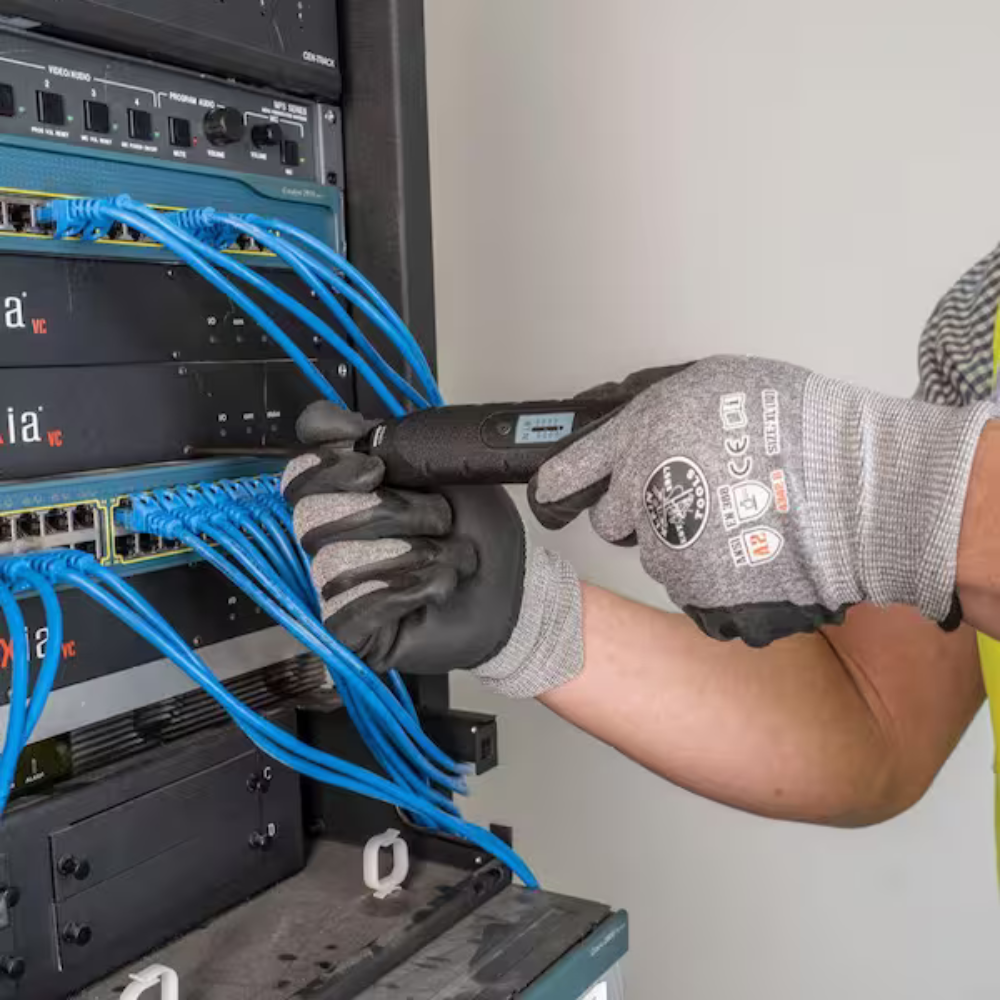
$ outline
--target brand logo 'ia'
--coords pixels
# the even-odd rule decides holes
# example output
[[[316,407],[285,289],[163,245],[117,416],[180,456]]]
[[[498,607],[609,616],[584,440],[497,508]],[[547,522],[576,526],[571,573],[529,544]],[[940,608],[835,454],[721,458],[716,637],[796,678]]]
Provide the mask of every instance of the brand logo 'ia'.
[[[62,447],[64,442],[63,434],[60,429],[43,430],[42,423],[43,407],[21,410],[8,406],[0,421],[0,445],[20,445],[43,444],[53,447]]]

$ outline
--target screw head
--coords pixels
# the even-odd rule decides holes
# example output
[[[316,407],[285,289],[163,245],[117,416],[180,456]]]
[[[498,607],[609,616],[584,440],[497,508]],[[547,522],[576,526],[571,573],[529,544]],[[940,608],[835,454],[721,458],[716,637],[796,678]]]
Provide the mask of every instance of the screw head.
[[[349,373],[349,369],[346,363],[339,363],[337,370],[338,376],[342,378],[346,378]]]
[[[64,926],[61,935],[64,942],[78,946],[83,947],[90,943],[92,939],[92,931],[89,925],[72,922]]]
[[[26,970],[26,964],[23,958],[19,956],[2,956],[0,959],[0,974],[9,979],[16,980],[23,978]]]
[[[258,831],[254,831],[248,838],[248,844],[252,849],[259,850],[265,850],[269,848],[272,838],[265,833]]]
[[[74,877],[78,880],[84,880],[89,877],[91,870],[90,862],[85,859],[80,859],[72,855],[64,855],[57,861],[57,870],[59,874],[65,877]]]

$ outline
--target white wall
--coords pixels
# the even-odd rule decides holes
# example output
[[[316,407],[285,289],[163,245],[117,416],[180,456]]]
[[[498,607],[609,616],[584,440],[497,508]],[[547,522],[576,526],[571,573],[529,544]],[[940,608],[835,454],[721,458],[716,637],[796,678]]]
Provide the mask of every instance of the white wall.
[[[769,354],[904,394],[915,385],[915,336],[937,297],[957,274],[1000,237],[1000,105],[996,80],[1000,9],[994,0],[754,0],[426,0],[440,353],[445,393],[452,401],[552,396],[636,369],[728,349]],[[990,744],[982,718],[923,803],[903,819],[872,831],[840,832],[778,824],[744,816],[676,790],[530,704],[504,704],[461,682],[458,697],[501,714],[504,767],[478,784],[471,814],[515,823],[519,845],[550,888],[600,897],[632,911],[631,1000],[791,1000],[995,998],[1000,990],[1000,919],[992,855]],[[663,603],[629,554],[602,545],[582,527],[548,540],[569,553],[586,576],[631,595]]]

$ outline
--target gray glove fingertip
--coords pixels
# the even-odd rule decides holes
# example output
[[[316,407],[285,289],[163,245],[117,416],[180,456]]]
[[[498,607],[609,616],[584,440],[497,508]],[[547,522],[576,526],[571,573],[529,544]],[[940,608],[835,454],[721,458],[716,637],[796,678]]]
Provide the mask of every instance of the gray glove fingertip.
[[[311,469],[320,464],[321,460],[319,455],[312,452],[294,456],[286,466],[283,472],[280,489],[283,495],[293,481]]]
[[[330,526],[362,512],[378,506],[381,501],[375,493],[326,493],[306,496],[295,505],[293,516],[296,535],[301,539],[312,531]]]
[[[396,539],[381,539],[370,541],[349,541],[333,543],[322,548],[313,559],[312,570],[314,583],[323,600],[323,618],[328,618],[352,601],[388,586],[387,581],[379,578],[359,579],[351,587],[350,575],[370,567],[377,572],[380,564],[390,562],[409,552],[411,547],[409,542]],[[336,582],[342,577],[348,577],[344,582],[344,589],[337,589]]]
[[[385,472],[384,463],[376,457],[351,451],[344,451],[324,446],[315,451],[292,459],[285,471],[282,483],[282,493],[287,502],[294,505],[309,495],[337,493],[372,493],[381,485]]]
[[[605,494],[589,511],[590,522],[595,533],[605,541],[618,545],[627,542],[632,545],[635,534],[634,513],[624,491],[613,484]]]
[[[551,457],[542,465],[536,476],[535,499],[541,505],[559,502],[590,487],[609,476],[614,466],[618,450],[618,428],[616,420],[612,418],[587,432]]]

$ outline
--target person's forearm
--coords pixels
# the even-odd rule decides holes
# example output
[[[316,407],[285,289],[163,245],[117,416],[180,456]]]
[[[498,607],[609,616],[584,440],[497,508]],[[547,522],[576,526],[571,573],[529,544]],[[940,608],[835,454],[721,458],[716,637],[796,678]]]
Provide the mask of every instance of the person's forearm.
[[[918,700],[928,669],[947,670],[956,648],[967,661],[969,637],[948,637],[907,609],[859,609],[843,629],[786,639],[764,650],[706,639],[688,619],[634,603],[594,587],[584,586],[585,666],[582,676],[541,698],[549,708],[662,776],[697,793],[749,811],[781,818],[846,825],[876,822],[900,812],[919,797],[982,699],[976,675],[956,670],[937,706],[937,722]],[[855,666],[851,642],[867,649],[872,635],[884,635],[885,644],[902,658],[888,683],[871,683],[863,668]],[[941,656],[923,658],[911,671],[912,691],[899,683],[909,668],[905,659],[917,642],[924,653],[929,643],[941,642]],[[912,744],[911,734],[927,749],[902,762],[897,743]]]
[[[959,546],[957,575],[958,588],[964,619],[981,631],[1000,639],[1000,420],[987,425],[981,437],[972,470],[964,509]]]

